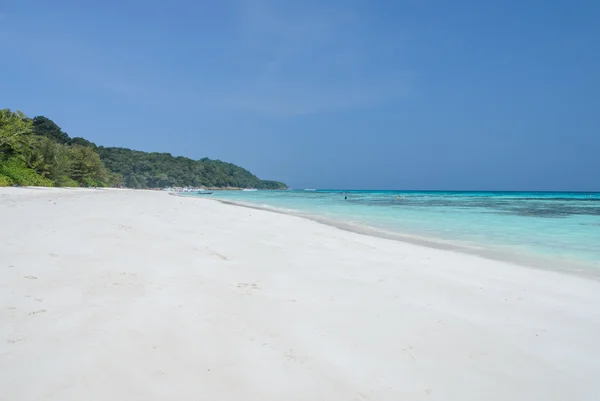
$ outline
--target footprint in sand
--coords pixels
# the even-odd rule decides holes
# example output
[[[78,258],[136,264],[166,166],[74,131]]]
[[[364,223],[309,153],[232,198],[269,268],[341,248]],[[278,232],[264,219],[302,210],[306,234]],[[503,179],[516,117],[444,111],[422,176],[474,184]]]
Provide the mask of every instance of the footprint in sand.
[[[212,255],[216,256],[221,259],[224,260],[229,260],[226,256],[214,251],[211,251]]]
[[[251,295],[252,292],[256,290],[258,290],[261,288],[255,283],[238,283],[237,286],[237,288],[243,289],[246,294]]]

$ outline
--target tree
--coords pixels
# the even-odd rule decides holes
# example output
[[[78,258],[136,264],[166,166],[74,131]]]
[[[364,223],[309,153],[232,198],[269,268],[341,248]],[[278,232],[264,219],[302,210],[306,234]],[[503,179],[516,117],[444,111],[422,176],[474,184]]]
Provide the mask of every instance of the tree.
[[[70,177],[82,186],[106,186],[109,181],[109,173],[101,161],[99,156],[92,148],[80,146],[73,146],[69,148],[69,152],[71,161],[70,173]]]
[[[0,177],[3,185],[19,184],[20,185],[34,185],[51,186],[55,184],[51,181],[37,172],[37,169],[43,167],[43,157],[36,151],[35,144],[35,137],[31,135],[31,121],[27,119],[23,113],[19,111],[13,112],[8,109],[0,110]]]
[[[125,184],[124,178],[122,174],[113,172],[109,172],[109,180],[108,182],[109,186],[114,187],[119,187]]]
[[[75,138],[71,138],[68,143],[70,145],[76,145],[89,147],[96,148],[96,145],[92,142],[80,137],[73,137]]]
[[[60,127],[51,120],[46,117],[42,116],[37,116],[33,118],[32,123],[33,133],[36,135],[48,137],[58,143],[64,144],[68,143],[70,139],[68,134],[62,131]]]
[[[126,178],[125,183],[125,185],[130,188],[134,188],[135,189],[140,188],[140,185],[135,176],[136,175],[130,175]]]
[[[14,155],[19,155],[30,150],[31,148],[31,138],[27,135],[31,133],[32,127],[31,121],[26,119],[25,115],[19,111],[13,112],[9,109],[0,109],[0,156],[2,156],[6,159]]]
[[[22,185],[47,185],[70,186],[74,185],[87,186],[125,185],[129,187],[139,188],[175,186],[205,186],[277,189],[286,188],[285,184],[274,181],[263,181],[248,171],[233,164],[206,158],[195,160],[184,157],[175,157],[168,153],[150,153],[121,148],[110,148],[98,147],[93,143],[81,137],[70,138],[60,127],[47,117],[40,116],[30,119],[19,111],[13,112],[8,109],[0,110],[0,163],[10,161],[5,167],[2,180],[3,185],[12,182]]]
[[[55,182],[55,185],[60,186],[73,186],[74,182],[69,176],[71,169],[71,161],[69,153],[69,149],[67,146],[52,142],[50,139],[43,137],[39,137],[36,147],[36,152],[40,154],[43,161],[43,170],[38,170],[39,173]]]
[[[285,184],[274,181],[263,181],[245,169],[230,163],[204,158],[200,160],[194,160],[183,157],[175,157],[167,153],[150,153],[121,148],[106,148],[99,146],[97,150],[102,160],[109,170],[121,173],[125,178],[125,186],[138,188],[175,186],[238,187],[246,188],[251,187],[266,189],[281,189],[286,188]]]

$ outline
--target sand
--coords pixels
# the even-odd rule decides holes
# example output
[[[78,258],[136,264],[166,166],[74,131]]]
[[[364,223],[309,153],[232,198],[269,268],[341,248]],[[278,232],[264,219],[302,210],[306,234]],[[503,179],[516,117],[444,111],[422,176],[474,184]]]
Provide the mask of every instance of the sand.
[[[600,396],[600,283],[587,278],[531,268],[344,231],[300,218],[224,204],[206,199],[188,199],[150,191],[3,188],[0,193],[0,399],[8,401],[180,400],[299,400],[457,400],[598,400]]]

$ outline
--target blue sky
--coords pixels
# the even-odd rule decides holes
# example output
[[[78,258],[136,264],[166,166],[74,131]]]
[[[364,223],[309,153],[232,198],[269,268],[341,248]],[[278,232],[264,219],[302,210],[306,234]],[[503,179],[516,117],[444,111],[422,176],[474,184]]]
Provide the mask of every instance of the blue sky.
[[[20,0],[4,3],[0,11],[0,106],[54,119],[70,136],[82,136],[102,145],[164,152],[196,158],[209,157],[237,163],[265,179],[278,179],[298,188],[600,190],[600,1],[473,1],[397,0],[393,1],[315,0],[131,1]]]

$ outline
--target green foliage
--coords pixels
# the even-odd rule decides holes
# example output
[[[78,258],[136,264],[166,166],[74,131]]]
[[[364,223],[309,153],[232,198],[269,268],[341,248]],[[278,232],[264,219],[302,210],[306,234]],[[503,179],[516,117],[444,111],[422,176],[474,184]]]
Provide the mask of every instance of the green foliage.
[[[14,181],[9,177],[2,174],[0,174],[0,187],[3,187],[10,186],[14,185]]]
[[[46,177],[54,181],[57,186],[62,186],[70,180],[69,175],[71,167],[72,161],[69,154],[69,149],[67,146],[52,142],[49,138],[38,137],[38,141],[36,144],[36,152],[42,160],[41,164],[36,170]]]
[[[268,180],[261,180],[261,185],[256,189],[267,189],[274,190],[283,189],[287,189],[287,186],[283,183],[278,181]]]
[[[76,138],[71,138],[68,143],[70,145],[76,145],[95,148],[98,147],[93,143],[83,138],[79,137],[74,137]]]
[[[242,168],[230,163],[208,159],[194,160],[183,157],[175,157],[167,153],[150,153],[121,148],[110,148],[98,147],[93,143],[81,137],[70,138],[60,127],[47,117],[39,116],[29,119],[22,112],[5,109],[0,111],[0,141],[1,185],[9,185],[13,183],[24,185],[65,186],[117,186],[124,185],[131,188],[159,188],[173,186],[185,186],[228,187],[268,189],[281,189],[286,188],[285,184],[274,181],[264,181]]]
[[[102,187],[108,185],[109,181],[109,173],[98,155],[93,148],[82,146],[70,146],[69,152],[71,163],[69,176],[74,180],[83,186],[95,187],[100,186]]]
[[[55,182],[56,186],[61,187],[79,187],[80,185],[78,182],[68,177],[64,176],[62,176],[56,181]]]
[[[31,147],[31,143],[29,134],[31,133],[31,121],[27,120],[24,114],[18,111],[13,112],[9,109],[0,109],[0,156],[7,158],[13,155],[19,155],[29,151]]]
[[[63,132],[60,127],[51,120],[43,116],[37,116],[32,119],[32,124],[33,134],[46,137],[57,143],[64,144],[68,143],[70,139],[67,133]]]
[[[198,161],[183,157],[174,157],[168,153],[151,153],[132,150],[124,148],[106,148],[99,146],[97,150],[102,160],[109,170],[123,174],[125,186],[133,188],[159,188],[173,186],[183,186],[230,187],[247,188],[252,187],[260,189],[279,189],[286,188],[285,184],[274,181],[264,181],[242,168],[233,164],[205,158]]]
[[[8,177],[16,184],[27,186],[45,186],[50,187],[54,186],[54,182],[42,176],[32,169],[27,167],[25,163],[20,158],[14,157],[4,161],[0,161],[0,175]]]
[[[122,174],[109,171],[108,184],[112,187],[116,187],[123,186],[124,184],[124,178]]]

